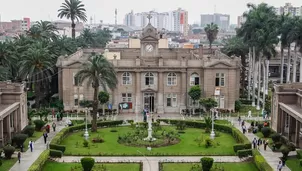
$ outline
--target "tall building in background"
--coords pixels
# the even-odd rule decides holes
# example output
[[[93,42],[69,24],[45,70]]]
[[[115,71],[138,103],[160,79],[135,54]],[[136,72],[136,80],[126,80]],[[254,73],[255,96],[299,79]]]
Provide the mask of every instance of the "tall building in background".
[[[240,28],[242,25],[246,20],[246,18],[242,16],[238,16],[237,19],[237,28]]]
[[[207,25],[208,24],[212,23],[217,24],[220,29],[224,30],[228,30],[230,25],[230,15],[226,14],[223,14],[216,13],[212,14],[201,14],[201,26],[203,26],[203,27]]]
[[[172,31],[175,31],[180,32],[186,36],[187,35],[188,35],[189,28],[188,21],[188,11],[187,11],[183,9],[179,8],[176,10],[172,11],[172,17],[171,15],[173,22],[173,26]]]
[[[281,7],[275,7],[274,9],[277,15],[280,15],[284,13],[285,14],[290,14],[292,16],[301,16],[302,14],[302,6],[298,7],[293,7],[291,3],[285,3],[285,6]]]
[[[129,26],[135,26],[135,15],[132,10],[131,12],[126,14],[124,20],[124,25]]]

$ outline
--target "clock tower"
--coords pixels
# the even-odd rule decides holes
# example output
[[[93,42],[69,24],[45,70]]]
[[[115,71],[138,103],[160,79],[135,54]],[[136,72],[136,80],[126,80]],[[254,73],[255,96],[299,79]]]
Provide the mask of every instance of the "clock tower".
[[[150,13],[147,17],[149,21],[148,25],[143,29],[140,41],[141,45],[141,56],[144,57],[154,57],[158,56],[158,36],[157,29],[151,25],[150,21],[152,17]]]

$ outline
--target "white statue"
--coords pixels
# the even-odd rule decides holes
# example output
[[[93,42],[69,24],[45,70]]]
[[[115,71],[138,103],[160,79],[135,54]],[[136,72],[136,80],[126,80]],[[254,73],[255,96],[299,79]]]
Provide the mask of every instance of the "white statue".
[[[252,116],[252,114],[250,110],[248,112],[248,118],[251,118]]]
[[[152,136],[152,124],[151,115],[149,114],[147,114],[148,128],[148,137],[144,138],[145,141],[154,141],[157,139],[153,137]]]

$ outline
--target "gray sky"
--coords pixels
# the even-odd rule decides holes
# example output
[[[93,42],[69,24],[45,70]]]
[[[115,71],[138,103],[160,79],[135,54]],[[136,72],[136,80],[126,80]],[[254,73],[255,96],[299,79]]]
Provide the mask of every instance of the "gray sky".
[[[123,22],[124,15],[132,10],[135,12],[146,12],[154,9],[159,12],[164,12],[173,10],[181,7],[189,12],[189,23],[200,22],[200,14],[213,13],[216,5],[216,12],[219,13],[231,14],[231,23],[236,23],[237,17],[247,10],[246,6],[247,2],[258,3],[264,2],[276,7],[282,6],[289,1],[279,0],[204,0],[150,0],[149,3],[145,0],[82,0],[86,7],[88,18],[93,17],[97,21],[102,20],[106,23],[114,23],[114,11],[116,7],[118,10],[118,24]],[[58,20],[57,15],[57,11],[64,0],[0,0],[0,12],[2,21],[8,21],[12,19],[20,19],[24,17],[30,17],[32,21],[43,20]],[[302,0],[291,0],[290,2],[295,6],[302,6]]]

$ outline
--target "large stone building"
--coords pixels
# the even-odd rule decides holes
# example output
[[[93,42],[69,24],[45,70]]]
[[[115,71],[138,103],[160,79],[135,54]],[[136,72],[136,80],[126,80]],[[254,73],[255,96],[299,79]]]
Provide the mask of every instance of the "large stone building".
[[[276,131],[288,137],[288,139],[295,143],[298,147],[302,148],[302,129],[301,131],[302,125],[302,83],[293,83],[291,84],[275,85],[272,102],[272,114],[271,118],[272,122],[272,128]]]
[[[2,146],[6,144],[12,138],[14,134],[20,131],[28,124],[27,113],[27,95],[25,90],[24,92],[24,88],[25,88],[23,84],[16,83],[12,83],[8,81],[9,82],[0,82],[0,146]]]
[[[59,98],[63,99],[65,110],[70,110],[78,108],[79,101],[88,100],[92,100],[93,96],[93,90],[91,86],[87,87],[87,84],[79,85],[74,77],[83,64],[92,53],[103,53],[106,58],[112,62],[115,67],[117,72],[118,84],[111,94],[110,102],[113,106],[116,110],[121,103],[126,103],[127,112],[132,113],[134,112],[139,113],[145,108],[157,113],[178,113],[183,109],[192,107],[192,101],[188,96],[189,89],[194,85],[200,85],[203,97],[210,97],[215,98],[218,102],[219,108],[234,109],[235,100],[239,98],[240,67],[241,62],[239,58],[227,56],[218,51],[214,53],[210,53],[209,49],[204,49],[201,44],[199,49],[165,48],[159,48],[159,44],[160,36],[155,28],[149,23],[143,30],[140,40],[140,48],[112,48],[103,50],[99,49],[80,49],[75,54],[68,56],[59,58],[57,62],[59,81]]]

